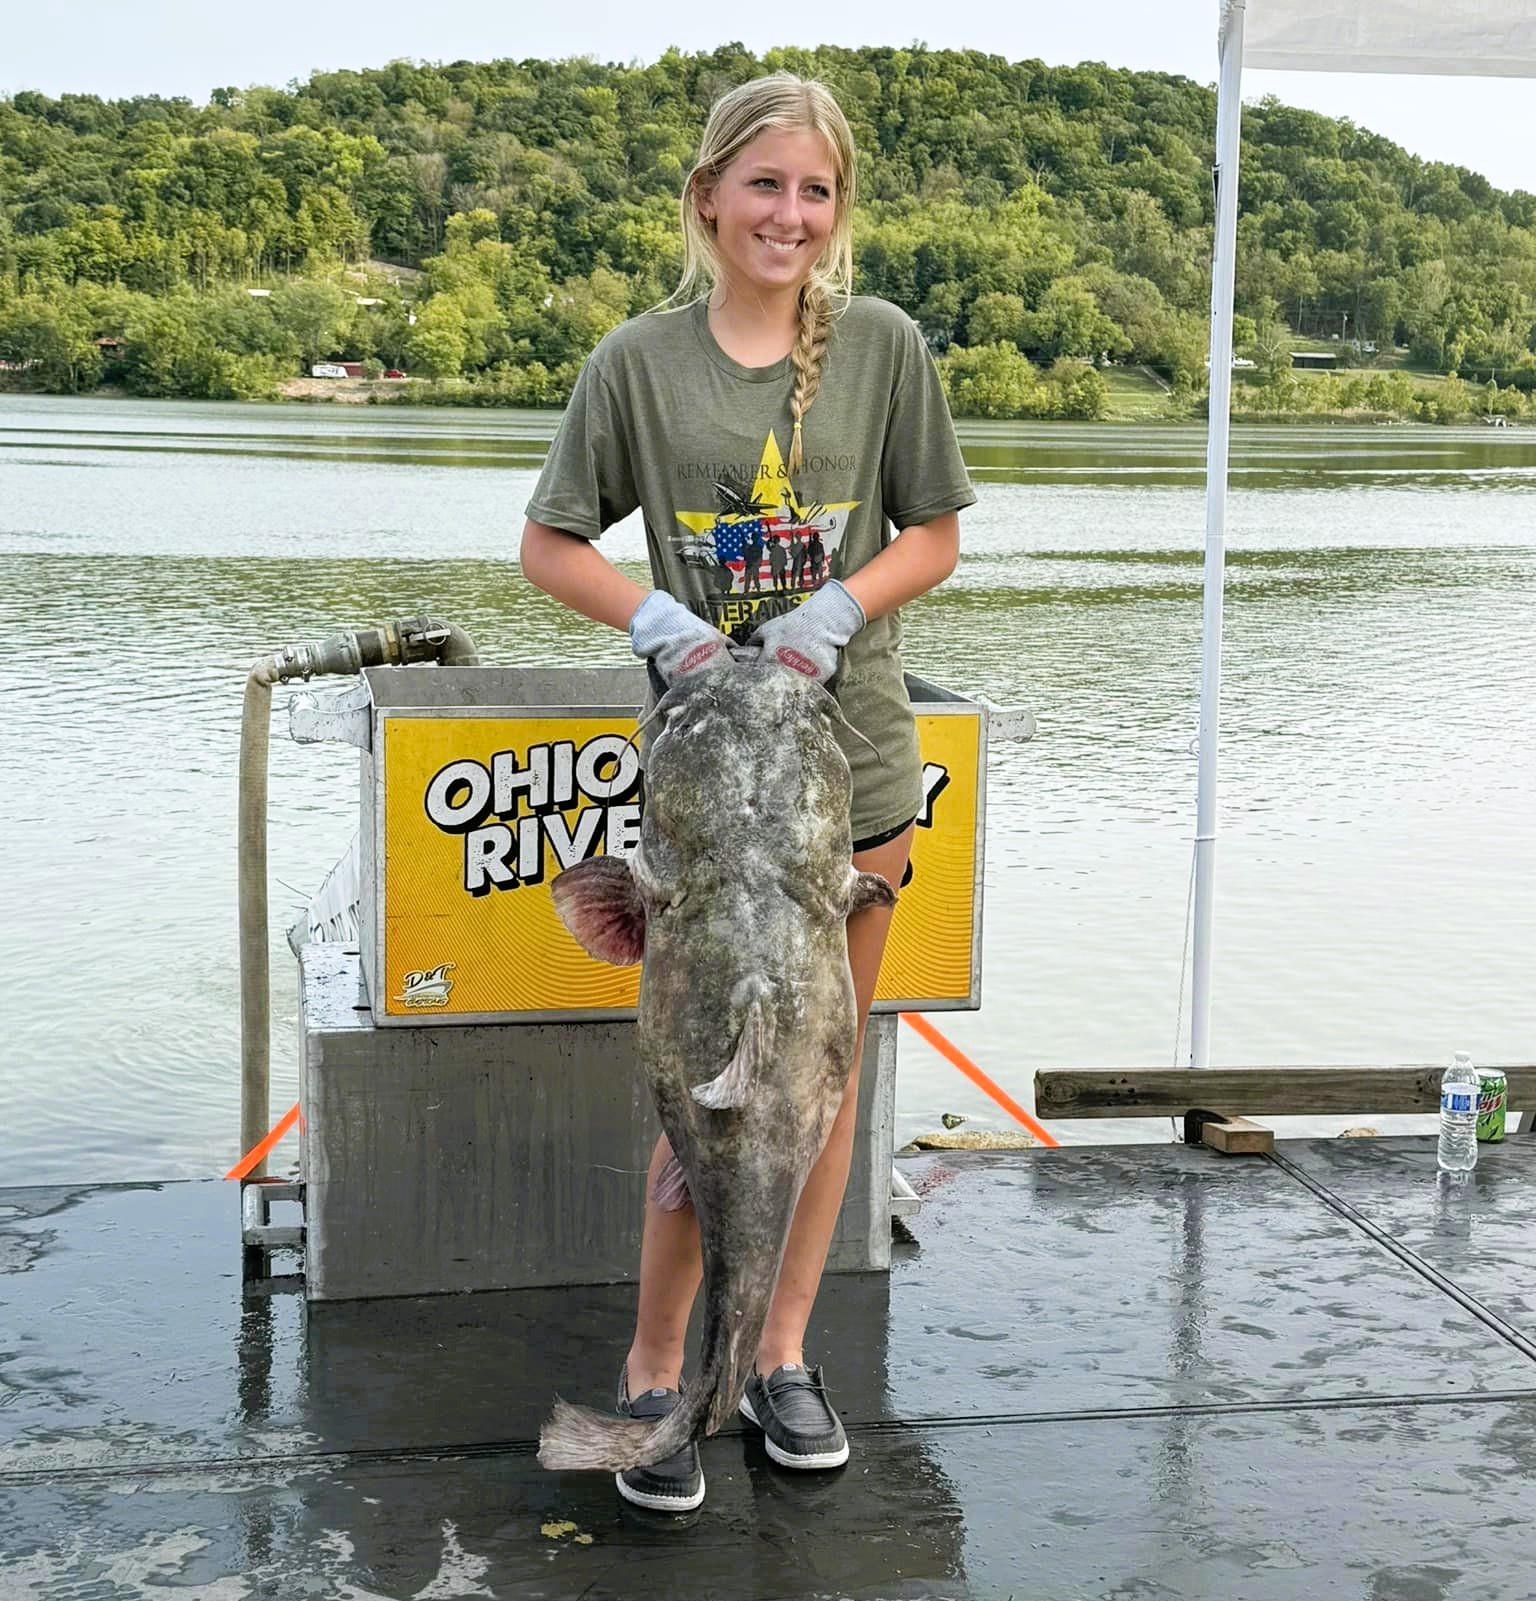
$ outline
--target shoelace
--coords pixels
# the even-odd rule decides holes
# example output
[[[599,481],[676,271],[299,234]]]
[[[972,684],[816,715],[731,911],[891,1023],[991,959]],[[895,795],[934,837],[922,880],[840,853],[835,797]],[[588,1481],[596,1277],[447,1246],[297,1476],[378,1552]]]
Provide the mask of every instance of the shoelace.
[[[808,1388],[824,1394],[829,1393],[821,1368],[802,1364],[782,1366],[774,1369],[767,1375],[757,1374],[758,1378],[766,1385],[776,1383],[780,1387],[794,1386],[798,1388]]]

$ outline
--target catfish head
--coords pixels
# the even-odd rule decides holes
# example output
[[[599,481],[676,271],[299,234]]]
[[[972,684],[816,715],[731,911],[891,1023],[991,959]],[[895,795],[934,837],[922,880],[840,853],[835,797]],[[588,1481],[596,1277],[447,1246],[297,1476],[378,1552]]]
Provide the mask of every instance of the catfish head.
[[[686,681],[666,693],[640,725],[654,729],[646,754],[645,808],[638,847],[631,858],[594,857],[557,875],[550,886],[556,910],[588,954],[615,965],[633,965],[644,958],[646,921],[668,908],[709,898],[738,878],[757,885],[788,884],[839,921],[864,905],[894,903],[889,884],[851,868],[850,775],[831,728],[843,718],[836,701],[820,685],[775,663],[739,657],[732,668]]]
[[[562,922],[586,952],[597,959],[615,966],[636,965],[645,954],[646,906],[630,859],[598,855],[561,872],[551,883],[551,896]],[[889,882],[879,875],[855,870],[849,862],[844,918],[869,906],[893,906],[897,897]]]

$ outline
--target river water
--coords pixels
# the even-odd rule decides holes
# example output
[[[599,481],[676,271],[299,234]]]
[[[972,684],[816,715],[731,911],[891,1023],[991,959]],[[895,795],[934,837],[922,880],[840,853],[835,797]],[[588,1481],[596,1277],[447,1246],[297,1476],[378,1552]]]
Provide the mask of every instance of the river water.
[[[271,648],[428,607],[465,625],[489,662],[625,663],[628,642],[566,613],[522,581],[514,560],[525,504],[556,420],[555,414],[0,398],[0,878],[9,979],[0,989],[0,1183],[163,1179],[219,1173],[238,1153],[238,981],[234,908],[236,755],[243,676]],[[1461,1047],[1488,1061],[1531,1061],[1536,1034],[1536,430],[1299,427],[1236,432],[1230,515],[1213,1055],[1220,1064],[1438,1063]],[[1188,1055],[1179,1013],[1193,828],[1203,512],[1201,428],[973,423],[959,429],[980,502],[962,516],[964,556],[952,581],[908,610],[908,667],[942,684],[1034,710],[1038,739],[991,749],[982,1009],[935,1020],[1021,1102],[1039,1066],[1168,1066]],[[270,844],[275,928],[316,888],[355,826],[355,753],[290,743],[281,689],[275,697]],[[1006,1117],[915,1036],[902,1032],[898,1134],[934,1128],[945,1111],[1000,1127]],[[273,936],[273,1107],[294,1099],[298,1050],[295,966],[278,932]],[[1167,1121],[1064,1124],[1069,1141],[1168,1137]],[[635,518],[604,538],[607,554],[643,573],[642,534]],[[1388,1130],[1425,1122],[1360,1117],[1303,1125],[1315,1133],[1366,1120]]]

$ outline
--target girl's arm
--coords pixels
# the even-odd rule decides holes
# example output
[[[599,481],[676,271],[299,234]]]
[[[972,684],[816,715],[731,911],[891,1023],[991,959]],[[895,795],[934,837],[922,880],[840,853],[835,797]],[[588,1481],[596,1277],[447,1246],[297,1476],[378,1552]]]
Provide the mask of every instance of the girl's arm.
[[[534,585],[587,618],[624,630],[649,591],[622,574],[600,553],[591,541],[529,519],[525,524],[520,551],[521,572]]]
[[[842,581],[857,602],[868,620],[887,614],[934,588],[954,571],[959,553],[959,514],[953,511],[942,514],[926,523],[911,525],[901,531],[879,554]]]

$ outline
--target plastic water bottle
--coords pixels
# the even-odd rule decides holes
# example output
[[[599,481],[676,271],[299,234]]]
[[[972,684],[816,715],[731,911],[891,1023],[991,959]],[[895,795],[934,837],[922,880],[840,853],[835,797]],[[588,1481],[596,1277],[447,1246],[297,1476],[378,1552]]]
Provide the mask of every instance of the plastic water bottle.
[[[1441,1088],[1438,1160],[1440,1170],[1446,1172],[1467,1172],[1475,1166],[1478,1154],[1476,1136],[1479,1078],[1468,1052],[1456,1052],[1452,1063],[1444,1072]]]

